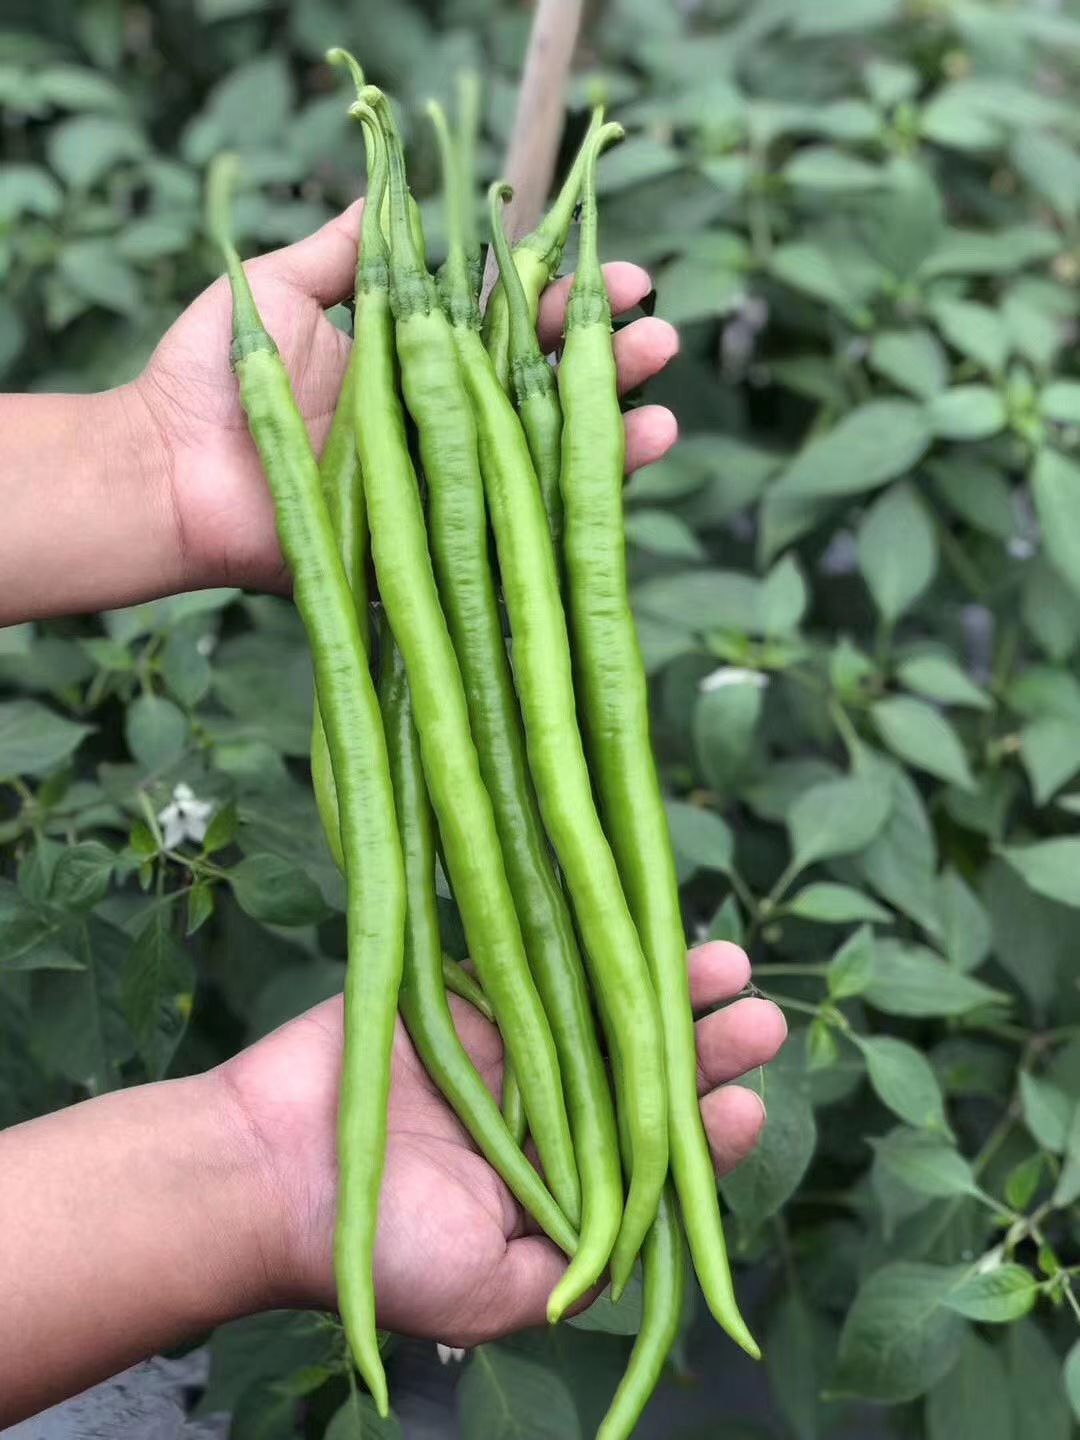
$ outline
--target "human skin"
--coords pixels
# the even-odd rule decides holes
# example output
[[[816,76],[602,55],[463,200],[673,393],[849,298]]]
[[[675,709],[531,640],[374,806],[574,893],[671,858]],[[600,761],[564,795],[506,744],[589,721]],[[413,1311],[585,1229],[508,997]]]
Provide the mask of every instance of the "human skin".
[[[208,1074],[109,1094],[0,1133],[0,1426],[11,1424],[155,1351],[171,1348],[230,1318],[277,1306],[334,1307],[331,1249],[336,1188],[335,1127],[341,1056],[341,1001],[330,1000]],[[145,373],[131,385],[97,396],[0,395],[0,624],[110,608],[213,584],[288,591],[269,498],[227,363],[231,306],[221,281],[198,298],[165,336]],[[388,1162],[381,1198],[375,1280],[382,1327],[468,1346],[544,1320],[546,1298],[567,1262],[549,1242],[535,1233],[432,1086],[400,1027],[394,1057]],[[305,241],[250,263],[255,298],[285,358],[317,449],[328,431],[349,343],[324,316],[353,286],[360,204]],[[784,1018],[768,1001],[745,997],[697,1022],[703,1113],[719,1171],[729,1170],[753,1149],[765,1117],[757,1096],[729,1081],[769,1061],[784,1040]],[[749,980],[749,962],[736,947],[718,942],[694,951],[690,963],[694,1005],[704,1011],[736,996]],[[622,388],[635,388],[660,370],[678,348],[674,330],[659,320],[638,319],[616,337]],[[671,413],[653,405],[627,416],[628,469],[638,468],[666,454],[677,434]],[[464,1041],[494,1090],[501,1084],[501,1049],[494,1029],[457,998],[452,1001]],[[605,272],[616,312],[629,311],[649,292],[649,276],[635,265],[615,264]],[[541,307],[541,342],[552,350],[560,334],[569,281],[551,286]]]
[[[335,997],[205,1075],[117,1091],[0,1132],[0,1427],[16,1422],[146,1356],[179,1345],[234,1317],[276,1307],[334,1308],[332,1240],[336,1198],[336,1113],[342,1042],[342,1005]],[[434,1088],[400,1025],[395,1043],[387,1164],[381,1197],[375,1274],[379,1325],[403,1333],[467,1347],[544,1321],[547,1296],[566,1266],[565,1257],[531,1225]],[[750,963],[736,946],[716,941],[691,952],[690,973],[694,1004],[708,1013],[696,1029],[703,1114],[719,1173],[729,1171],[753,1149],[765,1117],[757,1094],[730,1081],[772,1059],[786,1035],[783,1017],[771,1002],[745,997],[717,1010],[747,985]],[[485,1079],[498,1091],[502,1064],[498,1032],[464,1002],[451,997],[458,1029]]]

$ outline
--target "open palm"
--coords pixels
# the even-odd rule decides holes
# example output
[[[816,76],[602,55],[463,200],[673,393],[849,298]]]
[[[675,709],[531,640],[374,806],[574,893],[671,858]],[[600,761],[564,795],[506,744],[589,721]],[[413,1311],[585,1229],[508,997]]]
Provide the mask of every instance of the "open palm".
[[[166,334],[137,384],[163,442],[172,479],[172,501],[190,586],[233,584],[266,589],[287,589],[268,489],[240,407],[235,379],[230,372],[231,303],[227,285],[221,280],[205,290]],[[326,309],[350,297],[353,289],[363,202],[359,201],[307,239],[248,263],[248,271],[259,309],[284,358],[315,449],[319,452],[331,424],[351,341],[326,318]],[[677,350],[677,334],[667,322],[645,317],[626,327],[616,339],[623,388],[635,388],[660,370]],[[639,408],[628,417],[628,468],[635,469],[659,459],[673,444],[678,431],[671,412],[656,406]],[[606,268],[614,311],[626,312],[650,291],[650,277],[638,266],[619,262]],[[569,281],[551,286],[541,306],[539,329],[544,348],[554,349],[561,332]]]
[[[468,1346],[544,1321],[546,1297],[567,1264],[555,1246],[535,1230],[432,1084],[400,1024],[395,1044],[387,1166],[382,1189],[375,1272],[379,1324],[398,1332]],[[341,997],[323,1003],[227,1063],[223,1070],[266,1155],[274,1198],[286,1220],[279,1263],[287,1273],[289,1302],[333,1307],[332,1240],[336,1198],[336,1115],[342,1044]],[[697,1038],[702,1111],[719,1172],[728,1171],[752,1150],[765,1119],[755,1093],[727,1082],[773,1058],[786,1034],[783,1016],[771,1002],[745,997],[697,1022]],[[690,953],[690,977],[694,1006],[703,1012],[732,998],[747,984],[750,966],[743,951],[718,941]],[[496,1030],[466,1003],[451,999],[459,1031],[480,1072],[497,1094],[501,1084],[501,1047]]]

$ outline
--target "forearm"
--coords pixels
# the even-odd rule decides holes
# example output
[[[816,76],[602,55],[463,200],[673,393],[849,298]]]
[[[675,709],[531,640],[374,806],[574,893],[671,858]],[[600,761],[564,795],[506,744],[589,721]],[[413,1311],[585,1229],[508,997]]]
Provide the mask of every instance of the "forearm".
[[[172,501],[165,447],[138,387],[130,386],[99,395],[0,395],[0,625],[51,615],[87,612],[135,602],[184,588],[183,551]]]
[[[215,1075],[113,1093],[0,1133],[0,1429],[145,1357],[200,1334],[224,1320],[281,1302],[279,1255],[271,1241],[276,1200],[253,1142],[228,1102],[228,1091]]]

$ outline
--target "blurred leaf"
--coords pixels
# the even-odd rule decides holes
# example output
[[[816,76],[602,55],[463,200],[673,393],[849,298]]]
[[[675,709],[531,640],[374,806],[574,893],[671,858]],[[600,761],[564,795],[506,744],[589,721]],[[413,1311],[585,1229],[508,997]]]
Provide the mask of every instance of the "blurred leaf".
[[[862,850],[882,828],[890,812],[892,800],[888,787],[876,777],[849,777],[816,785],[800,795],[793,803],[787,817],[791,838],[794,863],[801,869],[823,858]]]
[[[1071,1098],[1051,1082],[1023,1069],[1019,1076],[1019,1090],[1024,1123],[1032,1135],[1042,1147],[1052,1152],[1061,1153],[1065,1150],[1074,1107]]]
[[[15,700],[0,704],[0,777],[45,774],[68,758],[91,731],[92,727],[67,720],[34,701]]]
[[[965,1333],[963,1321],[947,1307],[947,1298],[958,1277],[955,1269],[900,1260],[873,1272],[861,1288],[847,1316],[840,1339],[837,1367],[830,1386],[832,1395],[860,1397],[893,1404],[917,1398],[933,1387],[955,1365]]]
[[[934,398],[928,406],[929,421],[936,436],[954,441],[983,439],[998,433],[1005,425],[1007,417],[1004,401],[998,393],[985,385],[958,385]]]
[[[891,918],[889,913],[869,896],[848,886],[829,882],[818,882],[807,885],[785,903],[785,910],[801,919],[833,924],[866,921],[888,923]]]
[[[557,1373],[511,1351],[484,1344],[474,1351],[458,1387],[459,1414],[463,1430],[476,1440],[580,1440],[582,1431],[572,1397]]]
[[[678,854],[694,865],[709,869],[724,871],[730,868],[733,858],[734,844],[730,829],[720,817],[705,809],[682,801],[668,799],[665,804],[673,845]]]
[[[325,917],[327,910],[326,903],[317,885],[301,870],[275,855],[261,853],[248,856],[228,872],[228,880],[241,907],[254,918],[269,924],[291,926],[311,924]]]
[[[142,160],[148,150],[144,135],[125,119],[87,114],[67,121],[51,130],[48,142],[48,153],[51,166],[72,190],[89,191],[112,169],[123,163]]]
[[[906,472],[922,456],[931,439],[923,407],[907,400],[873,400],[852,412],[826,434],[812,439],[775,482],[775,493],[801,497],[842,495],[870,490]]]
[[[148,693],[137,698],[128,709],[125,728],[127,744],[133,756],[146,771],[164,770],[182,755],[188,743],[188,723],[182,712],[170,700]]]
[[[742,1083],[761,1097],[765,1105],[766,1121],[758,1143],[747,1159],[719,1182],[726,1203],[737,1215],[757,1224],[777,1211],[797,1188],[811,1160],[816,1142],[816,1122],[810,1101],[807,1077],[795,1047],[789,1047],[766,1069],[756,1071]]]
[[[836,1001],[860,995],[871,981],[874,970],[874,935],[868,925],[864,925],[847,940],[829,962],[826,974],[827,985],[830,999]]]
[[[1037,1282],[1028,1270],[1018,1264],[1002,1264],[992,1269],[971,1275],[947,1295],[945,1302],[949,1308],[970,1319],[986,1323],[1007,1323],[1020,1318],[1031,1310],[1038,1293]]]
[[[1044,805],[1055,792],[1080,770],[1080,723],[1052,716],[1046,716],[1024,727],[1020,737],[1020,755],[1030,778],[1036,802]]]
[[[932,313],[943,337],[963,355],[974,361],[992,375],[999,375],[1005,367],[1009,345],[1007,332],[998,313],[989,307],[974,302],[943,298],[934,303]]]
[[[950,966],[925,947],[886,938],[877,940],[874,946],[872,975],[863,992],[868,1003],[889,1014],[915,1016],[960,1015],[984,1005],[1007,1001],[1007,996]]]
[[[973,1193],[977,1188],[974,1172],[964,1157],[944,1139],[927,1131],[898,1128],[873,1143],[877,1162],[912,1189],[929,1196],[945,1198]]]
[[[905,688],[941,704],[962,706],[983,710],[992,709],[992,702],[984,691],[974,684],[954,660],[940,653],[925,653],[912,656],[898,664],[896,676]]]
[[[1061,1362],[1057,1352],[1033,1318],[1010,1326],[1004,1341],[1010,1380],[1014,1434],[1020,1436],[1028,1433],[1039,1436],[1039,1440],[1069,1440],[1072,1430],[1068,1402],[1061,1381]]]
[[[859,565],[879,611],[887,623],[892,624],[912,605],[932,582],[937,568],[938,552],[935,531],[923,503],[910,485],[900,484],[892,487],[865,512],[858,534]]]
[[[966,755],[953,728],[938,712],[924,702],[907,697],[897,696],[874,703],[871,713],[876,727],[887,745],[902,760],[966,791],[974,789],[974,781]]]
[[[865,1060],[870,1082],[879,1099],[900,1118],[916,1128],[947,1131],[941,1091],[933,1071],[923,1055],[912,1046],[892,1036],[860,1037],[857,1042]]]
[[[323,1440],[403,1440],[401,1426],[393,1414],[386,1420],[381,1419],[370,1396],[364,1395],[357,1391],[331,1418],[325,1430]]]
[[[764,1348],[771,1392],[775,1403],[798,1440],[819,1440],[825,1422],[821,1397],[835,1354],[836,1336],[833,1324],[826,1316],[808,1306],[796,1291],[782,1297],[773,1318]]]
[[[1032,129],[1019,131],[1012,144],[1012,158],[1017,168],[1027,181],[1066,220],[1075,219],[1080,195],[1080,156],[1074,148],[1054,135]]]
[[[638,508],[626,517],[626,534],[630,543],[643,550],[677,559],[704,559],[705,553],[700,542],[682,519],[667,511]]]
[[[1003,847],[1000,854],[1019,873],[1030,888],[1039,894],[1067,905],[1080,906],[1080,886],[1077,882],[1080,863],[1080,838],[1062,837],[1028,845]]]
[[[806,147],[797,151],[781,172],[790,185],[829,193],[838,192],[843,193],[876,188],[884,183],[884,174],[878,167],[838,149],[823,145]]]
[[[1031,481],[1032,491],[1048,557],[1059,573],[1075,592],[1080,594],[1080,542],[1077,528],[1080,524],[1080,466],[1055,450],[1043,449],[1036,460]]]
[[[53,874],[50,890],[50,900],[64,910],[92,909],[104,896],[107,891],[116,859],[115,854],[100,842],[91,840],[67,846],[60,855]]]
[[[958,1362],[928,1393],[926,1405],[927,1440],[955,1440],[959,1436],[970,1434],[984,1440],[1014,1440],[1007,1375],[998,1351],[978,1335],[970,1333],[965,1337]]]
[[[947,364],[942,348],[931,333],[925,330],[915,329],[907,331],[882,331],[873,337],[868,361],[876,371],[917,399],[928,400],[945,390],[948,382]]]
[[[169,913],[159,907],[139,933],[127,959],[122,977],[121,998],[124,1013],[135,1037],[142,1060],[151,1079],[159,1079],[165,1074],[184,1032],[190,1011],[196,976],[191,961],[171,929]]]
[[[609,1287],[584,1311],[568,1318],[567,1323],[577,1329],[619,1335],[636,1335],[641,1327],[643,1308],[643,1291],[640,1271],[635,1269],[619,1302],[612,1301]]]

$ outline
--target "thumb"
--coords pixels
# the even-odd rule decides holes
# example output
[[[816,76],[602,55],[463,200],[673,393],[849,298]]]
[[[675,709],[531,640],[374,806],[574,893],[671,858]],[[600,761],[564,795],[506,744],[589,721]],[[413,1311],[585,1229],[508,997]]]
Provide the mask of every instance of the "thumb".
[[[285,284],[314,299],[325,309],[350,298],[354,291],[361,223],[364,201],[360,199],[309,236],[294,244],[269,253],[253,261],[248,268],[252,276]]]
[[[564,1273],[569,1262],[553,1243],[540,1235],[528,1235],[509,1241],[499,1262],[491,1272],[480,1296],[471,1309],[478,1319],[465,1343],[471,1346],[527,1328],[547,1325],[546,1307],[549,1294]]]

